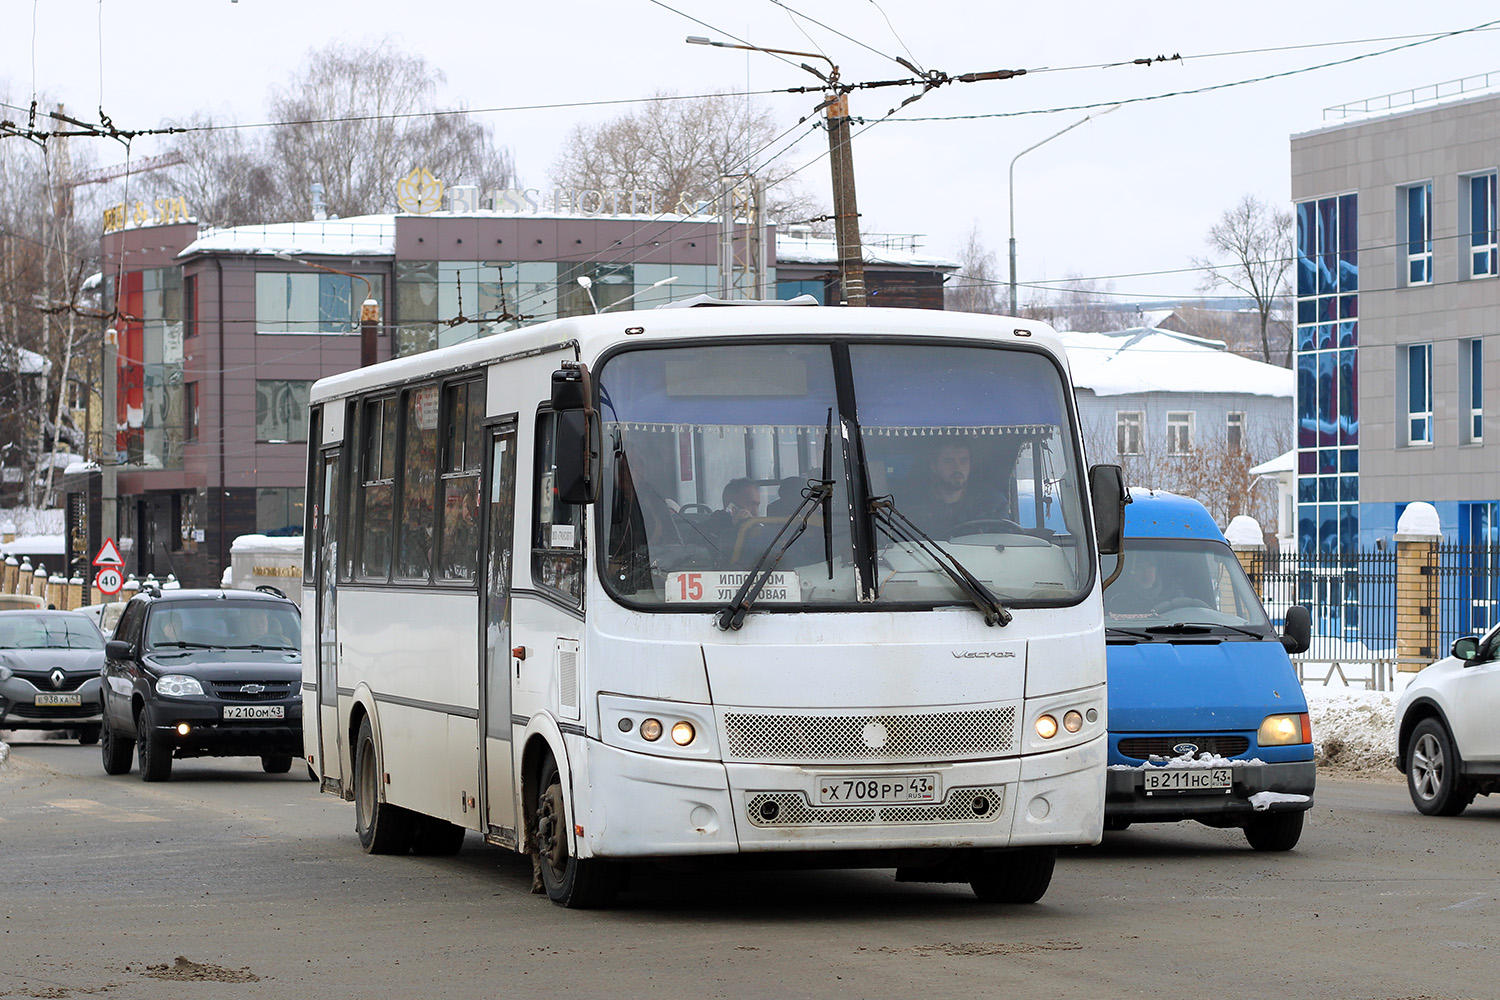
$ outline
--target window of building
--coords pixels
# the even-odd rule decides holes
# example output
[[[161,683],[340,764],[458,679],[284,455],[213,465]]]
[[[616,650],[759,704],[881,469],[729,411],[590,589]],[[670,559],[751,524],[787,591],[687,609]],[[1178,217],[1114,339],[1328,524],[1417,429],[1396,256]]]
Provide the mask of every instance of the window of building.
[[[1500,250],[1497,245],[1497,203],[1500,199],[1497,189],[1500,173],[1490,172],[1469,177],[1467,187],[1468,203],[1470,264],[1472,277],[1495,276],[1500,273]]]
[[[1427,344],[1407,345],[1403,350],[1404,370],[1401,374],[1405,392],[1406,445],[1430,445],[1433,440],[1432,415],[1432,344]]]
[[[1120,456],[1142,454],[1143,448],[1144,413],[1132,411],[1117,411],[1117,451]]]
[[[1430,284],[1433,278],[1432,265],[1433,240],[1432,228],[1432,184],[1428,182],[1403,188],[1402,192],[1404,232],[1401,237],[1406,246],[1404,279],[1407,285]]]
[[[256,274],[256,330],[263,333],[357,334],[359,330],[360,308],[366,293],[365,282],[344,274],[284,272],[261,272]],[[374,274],[362,276],[371,283],[370,292],[383,309],[383,277]]]
[[[199,494],[195,491],[173,494],[173,520],[177,528],[173,535],[173,551],[197,553],[200,527],[199,520]]]
[[[1477,338],[1461,342],[1461,367],[1465,407],[1464,436],[1466,443],[1479,443],[1483,441],[1483,340]]]
[[[304,489],[300,487],[263,487],[256,490],[256,531],[261,534],[281,536],[299,535],[303,533],[304,517]]]
[[[256,380],[257,409],[256,441],[272,443],[303,442],[308,441],[308,404],[311,381],[301,380]]]
[[[185,275],[182,280],[182,319],[184,338],[194,337],[198,332],[197,319],[197,275]]]
[[[532,563],[534,582],[575,602],[581,602],[584,568],[583,538],[584,506],[564,503],[557,497],[555,488],[556,416],[548,411],[538,414],[536,445],[536,480],[537,487],[532,542]]]
[[[1194,411],[1173,411],[1167,413],[1167,452],[1171,455],[1187,455],[1193,451],[1193,428],[1195,417]]]
[[[199,434],[199,383],[195,381],[184,383],[183,401],[184,411],[183,417],[184,435],[184,441],[197,441]]]
[[[1245,412],[1232,411],[1227,414],[1226,423],[1226,445],[1231,454],[1240,453],[1244,447]]]

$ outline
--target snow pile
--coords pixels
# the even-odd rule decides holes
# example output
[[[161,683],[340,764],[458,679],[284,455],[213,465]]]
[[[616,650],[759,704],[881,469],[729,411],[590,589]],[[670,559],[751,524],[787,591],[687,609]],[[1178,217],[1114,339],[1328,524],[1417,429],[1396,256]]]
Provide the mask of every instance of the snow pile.
[[[1394,712],[1397,695],[1390,692],[1369,691],[1347,688],[1310,685],[1305,688],[1311,715],[1316,757],[1320,770],[1335,776],[1349,774],[1396,779],[1399,775],[1394,766],[1395,752]]]
[[[1254,810],[1259,812],[1268,810],[1273,803],[1305,803],[1309,801],[1309,796],[1301,794],[1266,791],[1260,791],[1249,796],[1249,800]]]
[[[1402,513],[1396,528],[1396,537],[1399,542],[1408,538],[1419,539],[1442,535],[1440,520],[1435,508],[1432,504],[1420,500],[1409,504]]]
[[[1225,531],[1225,537],[1231,546],[1264,546],[1264,536],[1260,524],[1255,518],[1248,515],[1237,515],[1229,523]]]
[[[0,768],[3,768],[9,754],[9,746],[3,742],[0,742]]]

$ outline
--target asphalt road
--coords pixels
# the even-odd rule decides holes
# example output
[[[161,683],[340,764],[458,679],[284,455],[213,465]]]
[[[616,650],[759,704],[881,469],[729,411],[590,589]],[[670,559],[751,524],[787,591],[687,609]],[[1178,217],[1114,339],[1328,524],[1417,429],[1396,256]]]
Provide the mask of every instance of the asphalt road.
[[[977,903],[966,887],[897,884],[886,871],[679,875],[656,868],[639,874],[618,908],[600,912],[567,912],[530,893],[530,864],[471,835],[462,854],[446,859],[366,857],[354,837],[352,806],[318,792],[304,774],[266,776],[253,759],[179,761],[167,785],[104,776],[97,748],[19,737],[0,777],[0,997],[218,998],[523,997],[767,997],[1316,998],[1489,998],[1500,995],[1500,802],[1482,796],[1462,818],[1430,819],[1415,814],[1399,781],[1323,780],[1300,848],[1285,856],[1253,853],[1239,833],[1186,824],[1133,827],[1096,847],[1065,852],[1047,897],[1032,907],[992,907]]]

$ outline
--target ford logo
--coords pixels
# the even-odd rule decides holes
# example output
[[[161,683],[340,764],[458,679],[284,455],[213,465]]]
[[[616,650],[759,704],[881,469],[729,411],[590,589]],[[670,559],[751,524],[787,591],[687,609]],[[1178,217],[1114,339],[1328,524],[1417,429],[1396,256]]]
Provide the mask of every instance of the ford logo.
[[[1196,744],[1185,742],[1174,745],[1172,749],[1175,754],[1179,756],[1190,756],[1199,753],[1199,748]]]

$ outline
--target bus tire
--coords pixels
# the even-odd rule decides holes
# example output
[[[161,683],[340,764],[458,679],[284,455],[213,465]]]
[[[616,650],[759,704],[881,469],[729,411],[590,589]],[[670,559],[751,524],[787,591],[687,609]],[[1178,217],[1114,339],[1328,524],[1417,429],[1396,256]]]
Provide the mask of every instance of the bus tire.
[[[145,782],[164,782],[170,779],[172,768],[172,748],[155,735],[155,722],[150,706],[142,708],[136,719],[137,739],[136,749],[141,780]]]
[[[456,824],[430,816],[418,816],[415,821],[412,842],[412,853],[425,856],[455,856],[462,848],[466,832],[465,828]]]
[[[612,902],[619,888],[619,870],[614,864],[598,859],[580,859],[573,855],[569,842],[564,790],[556,761],[549,755],[542,761],[531,818],[533,859],[540,871],[544,889],[553,903],[568,908],[595,908],[605,906]]]
[[[970,873],[970,885],[975,894],[981,901],[989,903],[1033,904],[1042,898],[1050,884],[1055,868],[1056,850],[1051,848],[1028,848],[1019,850],[980,855],[973,861]]]
[[[404,808],[380,801],[382,771],[370,721],[367,715],[361,722],[356,742],[354,796],[356,811],[356,829],[362,848],[369,854],[404,854],[410,849],[414,831],[415,815]]]

